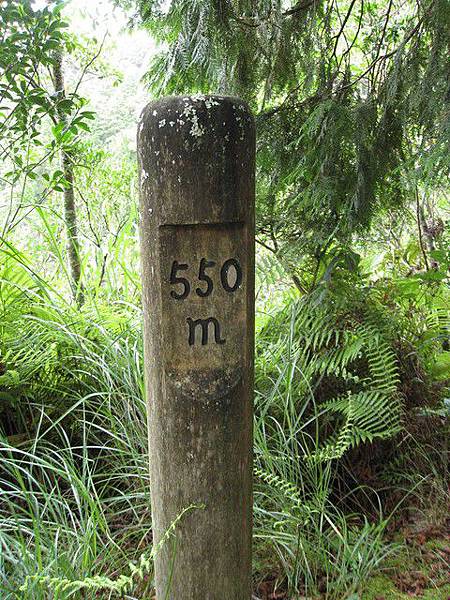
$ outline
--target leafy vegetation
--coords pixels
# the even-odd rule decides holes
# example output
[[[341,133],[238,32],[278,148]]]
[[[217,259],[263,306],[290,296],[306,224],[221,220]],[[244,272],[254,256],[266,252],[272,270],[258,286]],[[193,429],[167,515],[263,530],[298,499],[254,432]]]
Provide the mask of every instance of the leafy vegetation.
[[[174,1],[165,6],[162,2],[121,0],[120,4],[136,7],[135,21],[142,22],[163,45],[150,67],[147,78],[155,94],[218,91],[243,96],[255,110],[259,135],[258,151],[257,238],[289,268],[301,289],[307,292],[339,265],[353,265],[358,258],[351,252],[353,239],[363,236],[381,213],[405,209],[418,193],[422,225],[430,218],[427,199],[448,171],[448,73],[447,54],[450,26],[448,0],[434,0],[428,3],[404,2],[314,1],[284,2],[280,0]]]
[[[144,96],[135,97],[137,64],[143,65],[151,94],[224,92],[242,95],[255,111],[258,130],[256,348],[254,444],[254,591],[261,600],[308,598],[403,598],[405,594],[436,598],[448,597],[448,431],[450,375],[450,224],[448,208],[448,2],[347,1],[343,2],[120,0],[132,27],[144,27],[160,44],[151,61],[127,58],[123,75],[110,58],[118,49],[98,37],[89,18],[90,36],[77,35],[82,18],[69,5],[12,0],[0,3],[0,218],[0,596],[5,599],[146,598],[153,594],[152,558],[159,548],[152,546],[137,236],[137,194],[133,115]],[[132,45],[122,32],[115,40],[123,54]],[[165,536],[176,536],[182,513]]]

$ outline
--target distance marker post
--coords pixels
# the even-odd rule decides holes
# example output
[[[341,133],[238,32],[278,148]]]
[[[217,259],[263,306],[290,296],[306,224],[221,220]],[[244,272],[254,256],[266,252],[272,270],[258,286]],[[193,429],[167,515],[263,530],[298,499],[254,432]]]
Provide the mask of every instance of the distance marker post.
[[[141,246],[143,286],[146,385],[148,400],[150,465],[154,543],[158,544],[165,532],[182,511],[192,505],[204,505],[204,509],[190,511],[178,522],[173,539],[163,544],[155,559],[157,600],[251,600],[252,431],[254,315],[254,205],[255,135],[253,117],[240,99],[217,96],[169,97],[150,104],[143,111],[138,130],[141,212]]]

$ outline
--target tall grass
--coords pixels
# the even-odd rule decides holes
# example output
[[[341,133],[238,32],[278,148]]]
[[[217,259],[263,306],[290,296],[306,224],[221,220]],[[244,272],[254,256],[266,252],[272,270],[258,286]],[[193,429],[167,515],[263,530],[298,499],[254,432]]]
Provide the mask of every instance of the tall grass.
[[[10,275],[10,288],[16,291],[16,303],[4,303],[1,348],[4,371],[1,382],[9,413],[20,407],[3,432],[0,442],[0,581],[1,598],[28,600],[78,598],[96,598],[100,586],[104,597],[142,598],[151,589],[152,577],[148,569],[136,578],[134,587],[126,593],[115,591],[115,583],[130,573],[129,562],[139,565],[150,556],[152,546],[146,423],[142,370],[141,313],[136,305],[117,302],[103,306],[98,300],[86,303],[81,312],[70,307],[59,294],[43,286],[22,263],[20,270],[28,276]],[[332,494],[335,475],[334,462],[313,460],[320,443],[320,422],[325,411],[316,405],[314,393],[302,368],[295,340],[295,326],[289,328],[268,348],[258,351],[255,423],[255,583],[270,571],[293,599],[299,593],[311,598],[323,593],[329,598],[339,598],[359,590],[371,572],[378,567],[390,549],[381,538],[386,522],[382,515],[372,523],[356,515],[347,515]],[[261,318],[266,325],[272,319],[266,306]]]

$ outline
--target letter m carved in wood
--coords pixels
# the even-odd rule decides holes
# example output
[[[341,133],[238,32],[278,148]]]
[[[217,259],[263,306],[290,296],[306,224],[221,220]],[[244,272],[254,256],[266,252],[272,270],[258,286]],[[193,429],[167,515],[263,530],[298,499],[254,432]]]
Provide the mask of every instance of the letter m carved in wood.
[[[197,327],[201,327],[201,344],[205,346],[208,342],[209,336],[209,327],[212,323],[214,327],[214,332],[215,342],[218,344],[224,344],[226,340],[221,338],[220,325],[217,319],[213,317],[211,317],[204,319],[200,319],[194,320],[190,317],[186,319],[189,326],[189,335],[188,342],[190,346],[195,345],[195,334]]]

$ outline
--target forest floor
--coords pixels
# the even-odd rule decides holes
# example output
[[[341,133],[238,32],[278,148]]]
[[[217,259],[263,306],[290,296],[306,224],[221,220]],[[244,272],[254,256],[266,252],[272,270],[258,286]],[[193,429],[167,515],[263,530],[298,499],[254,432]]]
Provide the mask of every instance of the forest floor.
[[[382,572],[370,578],[361,593],[349,596],[347,600],[406,600],[412,598],[421,598],[425,600],[450,600],[450,518],[441,526],[431,526],[421,529],[407,526],[395,533],[393,537],[394,541],[400,544],[399,549],[384,565]],[[277,586],[275,579],[261,582],[255,593],[254,600],[314,600],[300,596],[293,599]]]
[[[383,573],[371,579],[365,591],[361,596],[362,600],[399,600],[414,597],[430,600],[450,600],[450,520],[447,519],[446,523],[440,527],[429,527],[424,529],[416,530],[405,528],[401,533],[403,544],[401,551],[394,557],[386,562]]]

